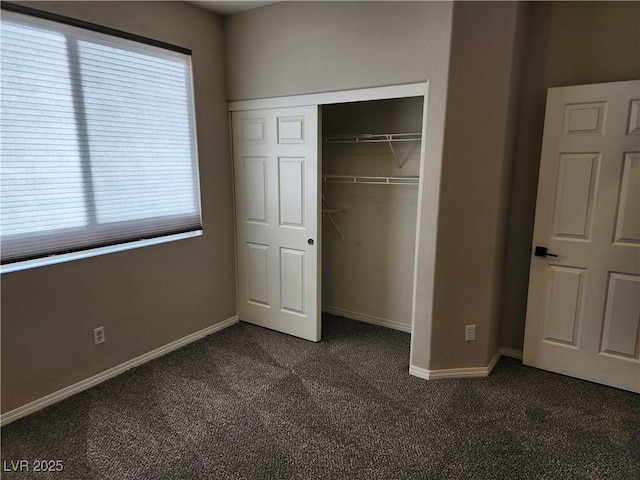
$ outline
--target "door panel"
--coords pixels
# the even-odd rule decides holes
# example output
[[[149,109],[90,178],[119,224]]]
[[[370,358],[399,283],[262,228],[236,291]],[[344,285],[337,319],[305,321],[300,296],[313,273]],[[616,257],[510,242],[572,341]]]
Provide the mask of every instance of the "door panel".
[[[584,284],[584,269],[572,268],[550,265],[549,270],[549,284],[547,300],[548,307],[546,312],[545,331],[544,337],[546,341],[558,342],[568,345],[576,345],[577,333],[581,318],[581,303]]]
[[[640,340],[638,336],[640,313],[640,276],[611,273],[609,280],[609,287],[607,295],[601,351],[609,354],[638,359],[640,354],[638,346]]]
[[[588,234],[590,221],[592,212],[593,198],[598,175],[597,171],[599,155],[595,154],[566,154],[560,156],[559,177],[554,218],[554,236],[586,239]]]
[[[245,220],[254,222],[267,223],[267,204],[266,193],[267,189],[266,180],[266,165],[267,157],[243,157],[244,169],[245,213]]]
[[[280,257],[281,263],[280,267],[281,275],[281,310],[303,315],[305,314],[304,302],[305,280],[304,270],[305,258],[305,252],[303,251],[286,248],[280,248],[281,253]]]
[[[640,232],[640,133],[637,117],[640,82],[634,81],[549,89],[548,93],[538,190],[533,246],[544,246],[557,257],[539,257],[532,254],[523,360],[525,364],[633,391],[640,392]]]
[[[293,158],[279,157],[279,191],[280,221],[280,226],[299,227],[304,228],[304,184],[305,180],[304,175],[304,158]]]
[[[625,156],[618,203],[618,210],[616,226],[616,234],[615,238],[616,242],[626,243],[640,245],[640,154],[636,154],[626,153]]]
[[[263,245],[246,242],[247,254],[248,270],[247,279],[249,283],[248,290],[247,300],[253,303],[257,303],[264,306],[269,306],[268,297],[268,274],[267,261],[269,248],[267,245]]]
[[[640,134],[640,99],[631,100],[629,108],[630,111],[629,116],[629,123],[627,131],[628,134]]]
[[[319,255],[318,198],[318,107],[306,107],[232,112],[232,118],[238,264],[238,315],[241,320],[314,341],[320,341]]]

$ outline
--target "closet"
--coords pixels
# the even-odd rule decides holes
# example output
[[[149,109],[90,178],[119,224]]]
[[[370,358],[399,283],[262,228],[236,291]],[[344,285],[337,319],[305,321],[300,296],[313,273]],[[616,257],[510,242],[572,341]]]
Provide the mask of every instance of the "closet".
[[[313,341],[321,341],[321,311],[405,331],[411,332],[413,306],[417,208],[422,181],[419,177],[425,152],[423,141],[425,107],[428,85],[424,83],[278,98],[230,102],[233,154],[237,252],[238,316],[240,320]]]
[[[322,311],[409,332],[411,328],[419,174],[422,135],[423,99],[414,97],[325,105],[321,107],[322,176],[321,183],[322,207]]]

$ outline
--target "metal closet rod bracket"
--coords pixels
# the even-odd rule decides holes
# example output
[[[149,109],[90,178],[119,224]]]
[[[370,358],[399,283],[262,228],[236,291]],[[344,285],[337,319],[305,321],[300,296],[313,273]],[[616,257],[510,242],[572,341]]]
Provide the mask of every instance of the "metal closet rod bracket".
[[[329,203],[324,195],[322,195],[322,200],[328,207],[322,209],[322,216],[327,218],[331,221],[341,239],[344,240],[344,235],[333,218],[331,214],[338,213],[344,213],[348,212],[344,209],[334,209],[329,206]]]

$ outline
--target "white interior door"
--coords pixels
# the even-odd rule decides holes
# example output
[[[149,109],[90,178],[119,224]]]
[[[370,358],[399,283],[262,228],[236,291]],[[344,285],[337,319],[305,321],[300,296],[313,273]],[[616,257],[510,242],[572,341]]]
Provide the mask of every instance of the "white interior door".
[[[548,90],[533,241],[523,362],[528,365],[640,393],[640,81],[624,82],[556,88]],[[535,256],[536,246],[547,247],[551,256]]]
[[[321,334],[320,299],[319,289],[320,251],[318,216],[318,106],[232,112],[232,120],[238,263],[238,315],[241,320],[313,341],[319,341]]]

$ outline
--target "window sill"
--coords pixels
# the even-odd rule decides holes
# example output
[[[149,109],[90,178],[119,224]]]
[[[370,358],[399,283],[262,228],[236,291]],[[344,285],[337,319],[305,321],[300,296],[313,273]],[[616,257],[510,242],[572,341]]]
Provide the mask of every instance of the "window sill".
[[[0,266],[0,274],[15,272],[77,260],[145,247],[200,236],[203,234],[201,229],[196,231],[176,234],[155,238],[124,243],[116,245],[85,250],[77,252],[69,253],[12,263]]]

